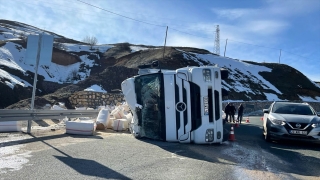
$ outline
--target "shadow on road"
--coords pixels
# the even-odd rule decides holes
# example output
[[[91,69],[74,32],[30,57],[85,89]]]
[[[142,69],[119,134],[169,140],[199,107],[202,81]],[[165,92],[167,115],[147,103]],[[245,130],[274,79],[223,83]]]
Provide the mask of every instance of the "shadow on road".
[[[131,179],[127,177],[103,165],[97,162],[92,160],[84,159],[73,158],[69,156],[68,157],[58,156],[53,156],[65,164],[72,168],[79,173],[84,175],[89,176],[104,178],[109,179]]]
[[[80,135],[64,134],[60,134],[52,135],[37,137],[35,135],[31,134],[30,135],[26,134],[29,138],[30,137],[32,138],[16,140],[12,140],[7,142],[2,142],[0,143],[0,147],[11,146],[19,144],[23,144],[35,142],[45,141],[49,140],[62,138],[69,137],[77,138],[96,139],[103,139],[102,137],[98,136],[84,136]]]
[[[270,171],[269,166],[273,171],[297,174],[304,176],[311,176],[320,177],[320,155],[319,157],[320,144],[315,144],[299,142],[275,142],[269,143],[265,141],[262,135],[262,126],[251,124],[241,124],[239,128],[234,127],[235,136],[237,145],[243,146],[243,149],[250,151],[250,147],[256,151],[257,156],[265,156],[265,158],[257,157],[255,158],[269,159],[268,154],[263,154],[263,152],[267,152],[275,156],[274,160],[268,161],[268,168],[264,165],[255,170],[266,171]],[[228,148],[233,148],[233,143],[231,142],[220,144],[205,145],[193,144],[170,143],[147,139],[140,139],[141,141],[155,145],[169,152],[182,156],[213,163],[228,164],[237,164],[242,162],[236,159],[229,157],[222,153],[224,151]],[[307,152],[317,154],[317,156],[305,155],[301,151],[309,151]],[[228,122],[225,126],[226,131],[230,132],[231,126]],[[245,168],[252,169],[252,167],[243,167]],[[222,162],[221,159],[228,160]]]
[[[85,175],[89,176],[105,178],[110,179],[131,179],[127,177],[93,160],[85,159],[74,158],[69,155],[56,147],[53,146],[45,141],[44,137],[38,138],[34,136],[33,135],[33,139],[37,139],[48,146],[66,156],[53,156],[65,164],[79,173]],[[101,137],[97,136],[83,136],[73,135],[79,138],[80,137],[88,138],[88,137],[92,138],[93,137],[98,139],[102,139]]]

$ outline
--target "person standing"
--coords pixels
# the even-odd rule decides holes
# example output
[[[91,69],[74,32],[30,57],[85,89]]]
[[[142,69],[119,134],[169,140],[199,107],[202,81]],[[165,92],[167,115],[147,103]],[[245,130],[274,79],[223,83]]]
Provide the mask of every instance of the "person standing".
[[[225,121],[228,122],[228,118],[230,113],[230,104],[228,101],[228,103],[225,107],[224,111],[226,115],[226,117]],[[231,123],[231,118],[230,121]]]
[[[240,104],[240,106],[238,108],[238,115],[237,120],[241,125],[241,120],[242,122],[244,108],[242,104]]]
[[[231,103],[229,109],[230,107],[230,112],[229,110],[230,116],[230,123],[232,118],[233,122],[234,123],[235,123],[235,119],[234,116],[236,112],[236,110],[235,106]]]

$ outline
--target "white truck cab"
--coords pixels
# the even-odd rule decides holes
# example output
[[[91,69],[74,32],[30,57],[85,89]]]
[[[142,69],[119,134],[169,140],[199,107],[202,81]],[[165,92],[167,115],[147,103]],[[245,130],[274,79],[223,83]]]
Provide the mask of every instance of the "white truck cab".
[[[216,66],[204,66],[200,67],[187,67],[174,70],[146,69],[139,70],[139,75],[127,79],[122,82],[121,86],[124,97],[129,106],[133,115],[130,129],[132,134],[136,137],[143,137],[171,142],[190,143],[202,144],[221,143],[223,139],[222,99],[221,80],[228,76],[228,72]]]

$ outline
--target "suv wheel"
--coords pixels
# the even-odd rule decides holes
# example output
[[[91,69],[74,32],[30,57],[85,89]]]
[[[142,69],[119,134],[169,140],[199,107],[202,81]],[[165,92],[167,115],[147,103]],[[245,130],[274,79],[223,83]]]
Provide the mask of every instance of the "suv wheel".
[[[264,136],[266,142],[270,142],[271,141],[270,134],[270,133],[267,127],[266,126],[266,130],[263,132],[265,133]]]

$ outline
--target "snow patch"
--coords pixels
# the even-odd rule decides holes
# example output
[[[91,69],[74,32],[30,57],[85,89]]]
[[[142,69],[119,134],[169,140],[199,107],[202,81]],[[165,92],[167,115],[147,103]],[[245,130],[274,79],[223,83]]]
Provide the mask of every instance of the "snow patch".
[[[260,84],[264,89],[268,90],[272,90],[278,94],[283,94],[279,90],[268,81],[263,78],[258,72],[270,72],[273,70],[264,66],[251,64],[241,61],[229,58],[222,57],[209,54],[201,54],[186,52],[182,50],[176,49],[182,52],[185,59],[188,59],[196,62],[204,66],[203,61],[212,65],[218,65],[219,67],[228,69],[229,73],[230,84],[228,84],[222,79],[224,89],[229,90],[231,89],[237,92],[245,92],[249,94],[256,94],[249,86],[249,82],[254,82],[252,83]],[[267,95],[271,97],[270,93]]]
[[[149,49],[149,48],[138,46],[130,46],[131,52],[142,51],[140,50],[145,50]]]
[[[88,91],[99,92],[107,93],[107,91],[103,89],[103,88],[98,85],[93,85],[85,89],[84,90],[84,91]]]
[[[263,169],[263,172],[268,171],[265,173],[271,173],[273,177],[282,177],[281,179],[283,178],[288,179],[288,175],[278,173],[276,170],[271,168],[272,166],[272,162],[278,162],[284,165],[285,166],[289,165],[288,164],[280,159],[276,156],[268,152],[263,150],[253,149],[249,149],[246,147],[242,146],[235,142],[232,143],[232,144],[227,141],[228,142],[224,142],[225,144],[232,145],[224,149],[223,154],[231,157],[237,161],[237,166],[235,166],[235,170],[233,171],[235,179],[260,179],[265,177],[261,177],[266,174],[264,173],[262,174],[257,173],[257,174],[252,173],[252,171],[257,172],[257,170],[262,169]]]
[[[67,52],[79,52],[84,51],[91,52],[95,52],[99,51],[100,52],[104,52],[113,47],[112,45],[96,45],[92,46],[92,49],[90,45],[84,45],[74,44],[66,43],[62,43],[63,47],[65,47]]]
[[[302,101],[311,102],[320,102],[320,97],[316,96],[318,97],[315,97],[315,99],[311,97],[307,96],[304,96],[298,95],[299,97]]]
[[[278,101],[283,99],[277,98],[279,97],[275,94],[268,93],[264,93],[266,96],[268,101]]]
[[[75,63],[68,66],[59,65],[51,62],[48,66],[40,65],[38,69],[38,75],[44,76],[44,80],[48,81],[60,83],[69,82],[76,83],[87,78],[90,74],[90,69],[87,68],[97,65],[93,60],[87,59],[88,55],[83,55],[79,58],[83,61],[81,62]],[[35,65],[25,64],[26,50],[20,45],[12,42],[8,42],[0,48],[0,64],[9,68],[21,71],[25,75],[27,71],[34,72],[35,70]],[[100,52],[104,52],[114,46],[108,45],[100,45],[94,46],[94,50],[90,50],[90,46],[86,45],[80,45],[74,44],[62,43],[64,48],[66,48],[68,52],[77,52],[84,51],[91,52],[96,55],[99,60],[101,58],[95,53],[99,50]],[[20,78],[15,80],[20,81]],[[81,66],[81,72],[79,71]],[[22,82],[25,84],[27,82]]]
[[[9,134],[9,138],[5,140],[0,140],[0,149],[1,147],[0,156],[0,174],[5,173],[9,171],[16,171],[22,169],[23,165],[29,162],[27,158],[31,157],[31,151],[26,151],[20,150],[26,145],[11,144],[7,146],[3,147],[2,143],[4,143],[12,141],[16,141],[20,140],[27,139],[27,137],[21,136],[16,137]]]
[[[28,86],[32,87],[32,85],[26,81],[21,79],[18,77],[10,74],[5,71],[4,72],[1,68],[0,71],[0,79],[3,78],[8,80],[10,81],[5,81],[5,84],[9,86],[9,87],[13,89],[14,85],[18,84],[19,85],[23,87],[30,87]]]

